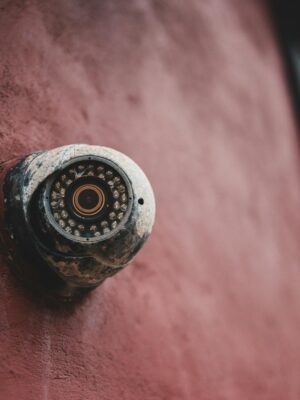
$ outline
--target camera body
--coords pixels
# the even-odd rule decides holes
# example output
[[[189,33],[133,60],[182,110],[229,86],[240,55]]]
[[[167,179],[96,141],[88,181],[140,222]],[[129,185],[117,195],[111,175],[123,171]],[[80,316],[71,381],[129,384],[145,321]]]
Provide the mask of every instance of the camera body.
[[[31,286],[38,287],[44,292],[66,300],[74,298],[96,286],[128,265],[150,235],[155,215],[155,203],[152,188],[144,173],[130,158],[115,150],[105,147],[86,145],[70,145],[51,150],[32,153],[21,159],[3,164],[1,174],[3,182],[3,206],[1,241],[14,271]]]

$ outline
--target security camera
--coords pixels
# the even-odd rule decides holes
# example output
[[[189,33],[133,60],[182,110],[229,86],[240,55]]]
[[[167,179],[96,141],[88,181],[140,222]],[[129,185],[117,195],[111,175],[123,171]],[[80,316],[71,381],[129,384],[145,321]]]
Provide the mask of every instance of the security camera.
[[[14,160],[2,165],[3,194],[4,212],[2,219],[1,241],[14,271],[24,280],[43,291],[65,300],[73,299],[102,283],[106,279],[127,266],[149,237],[153,225],[155,213],[155,202],[151,185],[142,170],[128,157],[115,150],[104,147],[85,145],[70,145],[51,150],[32,153],[19,160]]]

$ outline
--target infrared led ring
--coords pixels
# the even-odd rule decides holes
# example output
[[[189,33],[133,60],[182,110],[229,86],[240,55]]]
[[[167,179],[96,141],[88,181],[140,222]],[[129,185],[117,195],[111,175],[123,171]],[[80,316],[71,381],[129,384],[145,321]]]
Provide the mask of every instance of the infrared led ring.
[[[43,204],[48,215],[50,223],[64,235],[67,237],[74,237],[78,240],[89,241],[97,241],[106,239],[123,226],[131,210],[132,204],[132,193],[127,176],[117,166],[105,159],[95,157],[92,159],[79,159],[75,160],[52,178],[48,183],[42,196],[43,198]]]

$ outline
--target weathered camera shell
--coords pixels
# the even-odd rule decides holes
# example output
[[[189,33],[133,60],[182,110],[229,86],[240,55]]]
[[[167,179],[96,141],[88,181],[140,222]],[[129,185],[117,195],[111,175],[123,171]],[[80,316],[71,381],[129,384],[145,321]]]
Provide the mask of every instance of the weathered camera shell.
[[[33,280],[35,285],[46,285],[51,292],[51,282],[55,280],[57,288],[55,291],[61,293],[62,297],[72,298],[79,288],[85,289],[96,287],[107,278],[126,267],[150,235],[154,221],[155,213],[155,203],[152,188],[146,176],[137,164],[128,157],[118,151],[105,147],[79,144],[65,146],[47,151],[32,153],[19,160],[14,160],[2,165],[3,194],[2,198],[4,209],[1,238],[9,259],[13,268],[22,279]],[[130,214],[125,224],[115,231],[105,240],[101,239],[95,242],[87,242],[83,243],[66,237],[56,230],[51,224],[46,225],[49,231],[49,239],[46,244],[39,236],[38,232],[32,222],[32,213],[45,213],[41,207],[35,207],[32,211],[32,203],[37,193],[40,189],[54,173],[63,170],[66,165],[79,157],[88,159],[95,157],[108,161],[116,166],[126,174],[132,193],[132,204]],[[43,215],[46,224],[48,219]]]

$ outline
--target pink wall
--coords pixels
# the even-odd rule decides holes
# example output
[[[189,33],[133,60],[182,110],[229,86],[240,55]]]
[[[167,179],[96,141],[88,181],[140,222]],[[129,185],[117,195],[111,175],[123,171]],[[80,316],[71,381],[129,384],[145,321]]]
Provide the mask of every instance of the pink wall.
[[[299,239],[300,235],[300,176],[298,141],[278,52],[268,15],[260,1],[214,0],[207,2],[193,0],[71,1],[0,1],[0,156],[2,160],[33,150],[80,142],[110,146],[125,152],[141,165],[153,184],[157,201],[157,220],[152,238],[131,267],[108,281],[72,310],[61,311],[44,308],[15,282],[3,261],[0,266],[0,399],[106,400],[228,400],[287,400],[300,398],[300,313]]]

